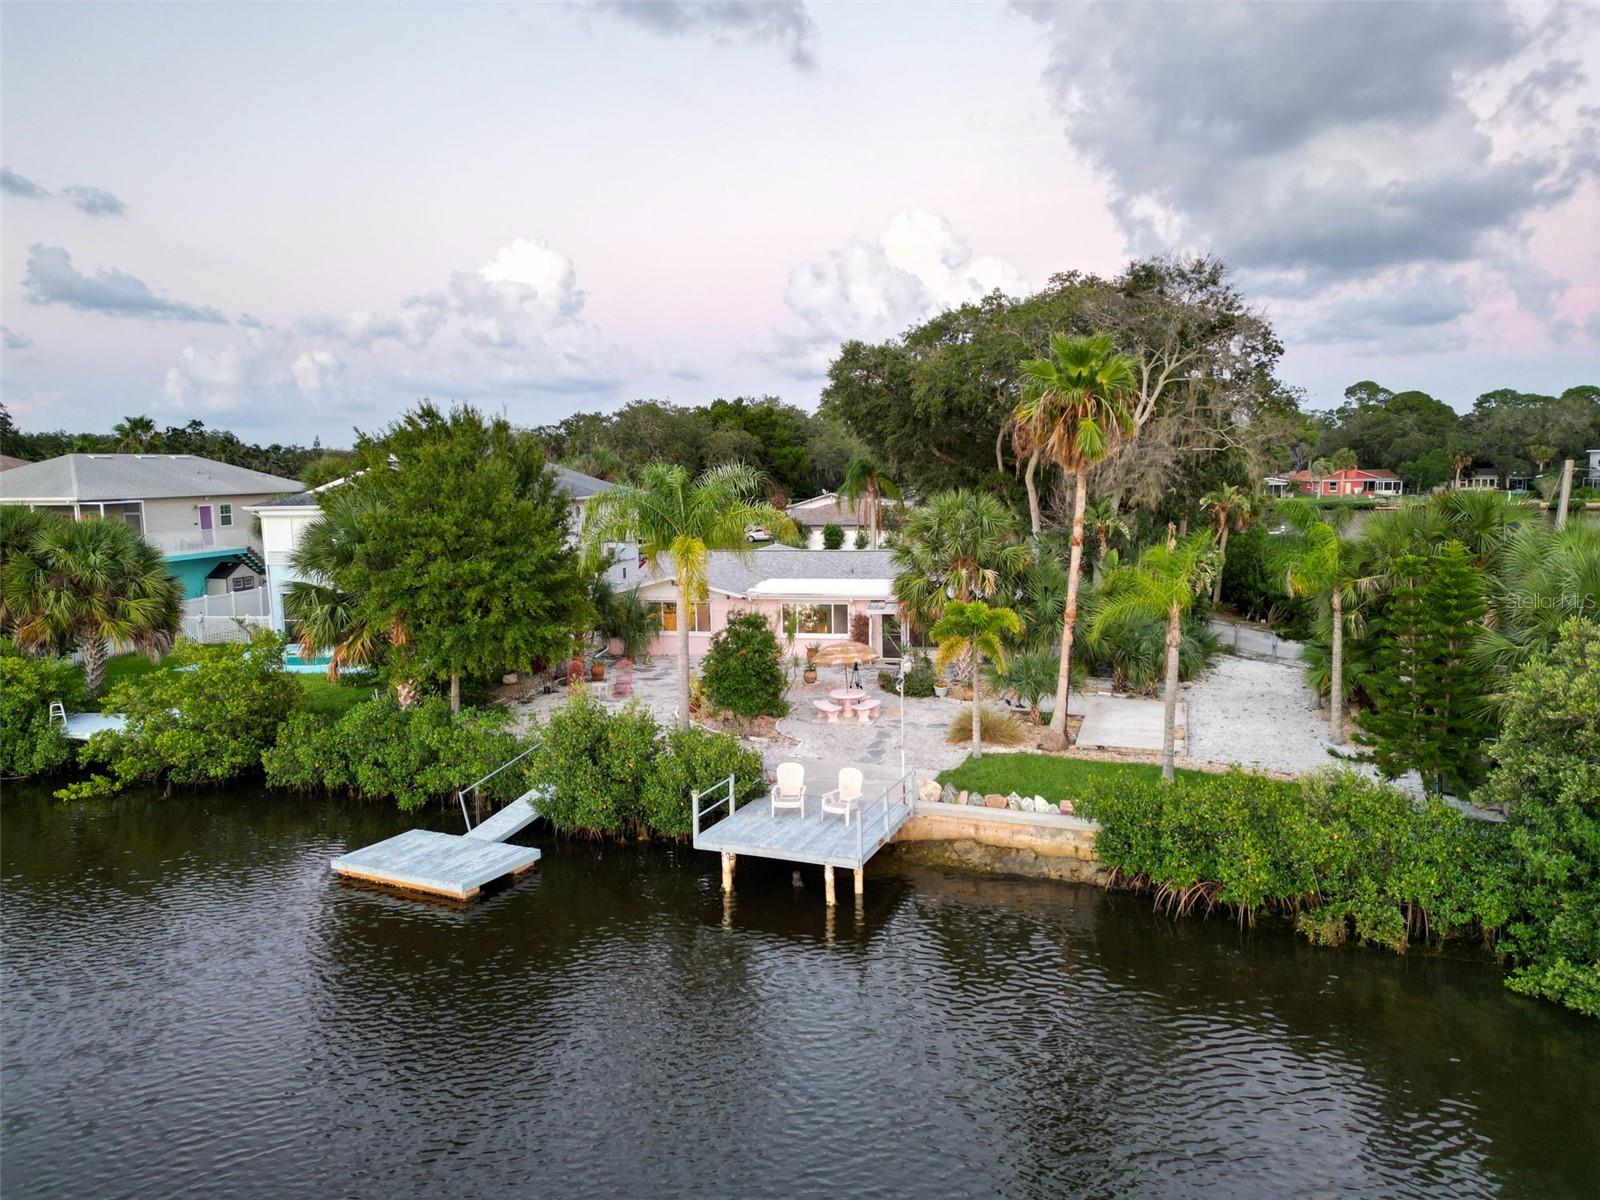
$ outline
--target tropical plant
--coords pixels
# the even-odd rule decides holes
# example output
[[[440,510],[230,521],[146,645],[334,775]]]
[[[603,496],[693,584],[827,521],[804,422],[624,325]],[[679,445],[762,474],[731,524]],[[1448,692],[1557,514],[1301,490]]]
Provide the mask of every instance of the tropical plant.
[[[882,503],[885,498],[899,500],[902,494],[896,482],[888,476],[887,469],[879,460],[869,455],[854,458],[846,468],[844,478],[837,491],[838,498],[845,503],[854,503],[865,500],[870,518],[871,535],[869,544],[874,547],[881,544],[881,515]]]
[[[1507,675],[1556,644],[1562,625],[1573,618],[1600,619],[1600,525],[1588,522],[1572,522],[1560,529],[1540,521],[1521,526],[1502,543],[1490,563],[1488,625],[1479,641],[1479,656],[1498,675]]]
[[[708,599],[706,572],[710,551],[726,551],[745,558],[752,552],[743,532],[747,525],[761,525],[783,541],[798,540],[797,527],[784,512],[760,500],[762,476],[752,468],[736,463],[715,467],[694,478],[683,466],[657,462],[641,468],[636,483],[618,485],[589,502],[583,533],[584,541],[592,546],[612,542],[636,542],[646,563],[658,569],[666,558],[678,585],[677,657],[679,724],[689,725],[689,616],[693,606]]]
[[[1506,809],[1513,855],[1516,892],[1522,912],[1511,925],[1505,945],[1518,962],[1509,982],[1515,990],[1563,1003],[1590,1015],[1600,1015],[1600,622],[1568,618],[1551,649],[1532,658],[1511,680],[1500,737],[1493,748],[1494,768],[1474,800]]]
[[[1454,479],[1453,486],[1458,490],[1461,486],[1461,472],[1473,464],[1474,456],[1470,450],[1458,447],[1451,451],[1451,463],[1454,473]]]
[[[323,518],[307,527],[290,561],[297,577],[284,592],[284,614],[305,660],[329,654],[328,679],[337,682],[342,669],[373,666],[389,645],[403,645],[408,639],[403,616],[378,614],[361,604],[361,596],[340,586],[338,581],[354,579],[371,550],[375,520],[382,501],[365,488],[339,487],[319,495]]]
[[[829,550],[838,550],[843,547],[845,536],[842,526],[835,523],[828,523],[822,529],[822,540],[823,548]]]
[[[1175,777],[1175,721],[1178,696],[1183,615],[1191,609],[1197,596],[1204,592],[1216,570],[1216,549],[1209,535],[1198,532],[1180,540],[1170,534],[1168,543],[1147,548],[1134,565],[1122,567],[1108,576],[1091,626],[1097,633],[1121,619],[1166,619],[1162,778],[1170,783]]]
[[[113,427],[112,434],[117,439],[116,448],[119,452],[141,452],[148,451],[156,439],[156,427],[154,421],[145,415],[127,416]]]
[[[1314,506],[1293,498],[1282,503],[1279,510],[1292,529],[1275,548],[1274,559],[1290,596],[1313,598],[1327,605],[1331,623],[1329,698],[1330,712],[1330,740],[1337,745],[1344,742],[1344,637],[1346,629],[1346,610],[1354,605],[1356,577],[1353,552],[1341,536],[1338,526],[1347,513],[1334,509],[1326,520]]]
[[[1013,652],[1007,660],[988,663],[987,674],[992,687],[997,692],[1009,692],[1028,709],[1033,720],[1039,723],[1041,702],[1055,693],[1055,678],[1060,662],[1051,650],[1035,650]]]
[[[1074,502],[1060,663],[1051,728],[1058,739],[1065,742],[1071,667],[1072,641],[1076,616],[1087,496],[1086,471],[1112,454],[1120,441],[1137,430],[1130,406],[1138,390],[1138,366],[1133,358],[1115,351],[1110,335],[1077,338],[1058,333],[1051,338],[1049,357],[1023,363],[1022,397],[1013,414],[1013,434],[1019,455],[1039,452],[1075,479]]]
[[[83,699],[82,675],[68,659],[21,656],[10,641],[0,644],[0,726],[5,732],[0,741],[0,778],[21,778],[48,773],[72,763],[72,749],[59,722],[50,717],[50,703],[60,701],[69,711],[80,706]]]
[[[1347,446],[1339,448],[1330,457],[1330,466],[1334,472],[1353,470],[1357,468],[1359,464],[1358,456],[1352,448]]]
[[[80,754],[83,762],[106,762],[118,784],[151,783],[194,785],[222,783],[260,768],[263,752],[274,743],[278,728],[305,696],[296,678],[282,668],[283,638],[268,631],[259,631],[248,645],[205,645],[183,641],[166,661],[167,668],[115,685],[106,702],[127,718],[122,729],[94,733]]]
[[[163,556],[126,523],[113,518],[94,517],[76,521],[46,515],[35,524],[26,518],[11,518],[5,538],[7,554],[0,579],[0,620],[19,646],[33,652],[81,650],[87,697],[97,697],[102,685],[110,642],[158,657],[170,647],[182,615],[182,594],[180,584],[169,574]]]
[[[892,560],[897,572],[894,582],[895,593],[910,622],[925,628],[937,621],[949,600],[967,601],[1008,596],[1018,576],[1029,562],[1030,550],[1022,540],[1014,513],[995,495],[961,490],[938,493],[912,511],[897,537]]]
[[[783,698],[787,683],[780,646],[767,618],[759,613],[747,611],[730,614],[723,628],[714,635],[701,666],[701,676],[706,698],[713,707],[746,718],[784,715],[789,709]]]
[[[601,634],[621,642],[623,657],[637,660],[645,654],[650,642],[659,631],[660,619],[658,610],[643,600],[636,589],[614,590],[608,587],[595,596]]]
[[[1224,484],[1202,496],[1201,507],[1211,513],[1216,524],[1215,534],[1217,542],[1219,567],[1216,572],[1212,597],[1213,603],[1219,603],[1222,597],[1223,577],[1230,532],[1241,532],[1248,529],[1255,516],[1257,502],[1252,493],[1233,484]]]
[[[1535,443],[1527,446],[1526,451],[1529,459],[1533,461],[1539,473],[1543,473],[1548,462],[1555,458],[1559,452],[1557,448],[1546,443]]]
[[[985,657],[1004,667],[1006,657],[1003,638],[1021,632],[1021,622],[1013,610],[1003,607],[992,607],[982,600],[965,601],[951,600],[944,607],[943,614],[928,632],[938,647],[937,662],[941,670],[956,658],[969,658],[972,695],[971,732],[973,757],[981,757],[980,720],[980,664]]]
[[[1084,631],[1079,661],[1088,664],[1086,671],[1074,666],[1074,688],[1081,687],[1083,674],[1091,673],[1108,675],[1117,690],[1145,696],[1156,696],[1164,684],[1166,661],[1166,618],[1162,617],[1116,619],[1099,630],[1092,629],[1095,607],[1085,608],[1084,619],[1091,627]],[[1199,676],[1222,650],[1221,640],[1211,631],[1207,618],[1191,613],[1180,621],[1179,682],[1188,682]]]
[[[1019,745],[1026,739],[1027,731],[1023,724],[1014,714],[981,706],[976,720],[976,733],[969,731],[967,718],[959,715],[952,720],[946,735],[946,742],[954,746],[975,737],[974,745],[1009,746]]]
[[[324,714],[298,712],[285,721],[262,760],[268,786],[394,800],[403,811],[418,808],[487,775],[514,758],[523,747],[510,728],[510,714],[501,709],[469,709],[453,715],[444,699],[430,696],[405,706],[392,694],[357,703],[331,724]],[[515,799],[528,785],[528,772],[518,764],[483,782],[474,799],[498,803]]]
[[[1095,563],[1095,578],[1099,577],[1104,570],[1106,557],[1113,541],[1126,541],[1132,537],[1132,528],[1119,512],[1112,497],[1102,497],[1086,504],[1084,518],[1086,535],[1093,537],[1098,545]]]

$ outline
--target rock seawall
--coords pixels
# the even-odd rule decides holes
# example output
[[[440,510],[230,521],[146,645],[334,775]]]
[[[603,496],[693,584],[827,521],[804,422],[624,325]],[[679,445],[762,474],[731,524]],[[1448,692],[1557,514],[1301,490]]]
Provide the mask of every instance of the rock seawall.
[[[893,843],[918,861],[936,862],[997,872],[1086,883],[1102,883],[1104,871],[1095,852],[1096,823],[1053,813],[1028,812],[917,800],[913,816],[899,829]]]

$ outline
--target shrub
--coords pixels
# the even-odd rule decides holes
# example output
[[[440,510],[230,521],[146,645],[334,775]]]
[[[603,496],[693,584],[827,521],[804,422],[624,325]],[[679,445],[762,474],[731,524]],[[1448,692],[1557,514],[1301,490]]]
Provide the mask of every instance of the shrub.
[[[279,726],[303,697],[296,678],[282,669],[283,638],[263,630],[246,645],[181,644],[165,662],[169,668],[116,685],[106,698],[105,709],[126,714],[125,729],[94,734],[82,752],[83,760],[105,762],[120,785],[141,782],[193,785],[225,782],[259,767],[263,752],[273,743]]]
[[[934,686],[939,677],[928,659],[925,655],[917,655],[908,666],[905,679],[905,696],[911,698],[930,698],[935,695]],[[897,672],[884,670],[879,672],[878,681],[881,688],[892,693],[896,687]]]
[[[837,524],[829,523],[824,526],[822,533],[822,540],[824,549],[831,550],[837,550],[842,548],[845,536],[843,528]]]
[[[1470,819],[1437,799],[1418,804],[1396,789],[1349,772],[1328,772],[1306,777],[1298,786],[1234,771],[1224,775],[1182,779],[1173,784],[1138,779],[1094,780],[1085,789],[1077,811],[1101,822],[1096,851],[1116,882],[1155,894],[1158,906],[1180,914],[1219,905],[1233,909],[1244,923],[1266,910],[1293,915],[1301,932],[1319,943],[1338,943],[1350,938],[1403,949],[1409,940],[1476,931],[1490,936],[1513,912],[1502,828]]]
[[[1013,653],[1002,667],[994,663],[987,664],[986,671],[990,685],[998,692],[1010,692],[1028,709],[1035,720],[1039,720],[1041,703],[1047,700],[1053,701],[1059,674],[1060,658],[1053,650],[1027,650]],[[1080,661],[1073,662],[1073,683],[1077,686],[1084,674]]]
[[[645,825],[654,833],[675,837],[687,837],[692,831],[691,793],[709,787],[732,773],[735,777],[735,796],[742,804],[764,791],[765,771],[760,754],[729,735],[692,727],[668,733],[641,795],[641,814]],[[712,813],[713,820],[726,815],[725,808]],[[708,795],[706,803],[713,803],[717,797]]]
[[[533,782],[547,791],[539,809],[559,830],[591,833],[638,832],[643,824],[643,795],[660,749],[657,740],[659,728],[648,710],[634,702],[613,716],[587,690],[579,689],[565,705],[555,711],[543,729],[539,748],[531,757]]]
[[[391,695],[357,704],[334,723],[315,713],[298,713],[280,727],[275,744],[261,755],[268,786],[353,794],[371,799],[393,799],[407,811],[473,782],[514,757],[523,747],[506,727],[510,716],[499,710],[466,710],[453,717],[444,699],[432,696],[404,709]],[[527,771],[512,768],[486,783],[481,796],[500,802],[513,799],[526,788]]]
[[[983,744],[1002,746],[1015,746],[1025,740],[1027,727],[1013,714],[979,706],[980,739]],[[953,719],[948,731],[946,741],[950,744],[960,744],[969,742],[971,737],[971,710],[965,710]]]
[[[854,612],[850,618],[850,639],[864,645],[870,643],[870,621],[868,615],[863,612]]]
[[[1095,670],[1109,674],[1118,689],[1153,696],[1165,677],[1166,646],[1166,621],[1159,619],[1125,618],[1111,621],[1099,634],[1086,635],[1083,644]],[[1182,637],[1179,650],[1180,679],[1186,682],[1198,675],[1221,650],[1221,642],[1210,629],[1207,618],[1201,615],[1186,615],[1181,621]]]
[[[1479,803],[1506,806],[1516,889],[1522,910],[1510,927],[1506,945],[1519,962],[1508,983],[1517,991],[1557,1001],[1590,1015],[1600,1015],[1600,623],[1572,619],[1562,626],[1555,649],[1519,670],[1511,680],[1501,735],[1493,750],[1494,767],[1476,797]]]
[[[854,539],[854,547],[859,550],[868,548],[870,544],[870,538],[868,532],[864,529],[858,529]]]
[[[724,628],[714,636],[701,668],[706,697],[713,707],[747,718],[765,715],[781,716],[788,710],[783,698],[786,682],[782,653],[771,626],[763,616],[754,612],[737,612],[729,616]]]
[[[48,716],[51,701],[61,701],[69,711],[82,707],[84,700],[81,671],[64,659],[21,657],[7,642],[0,656],[0,777],[13,778],[34,776],[52,772],[72,762],[72,749],[59,724]]]

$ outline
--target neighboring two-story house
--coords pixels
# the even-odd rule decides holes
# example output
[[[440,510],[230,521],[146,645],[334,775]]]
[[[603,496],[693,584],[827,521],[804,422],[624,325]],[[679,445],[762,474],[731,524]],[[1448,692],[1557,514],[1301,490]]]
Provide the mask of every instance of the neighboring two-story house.
[[[266,574],[259,538],[253,535],[250,508],[276,495],[301,490],[296,481],[188,454],[69,454],[0,473],[0,503],[23,505],[79,519],[104,516],[124,520],[164,555],[170,572],[183,585],[187,618],[262,617],[267,612],[261,589]]]

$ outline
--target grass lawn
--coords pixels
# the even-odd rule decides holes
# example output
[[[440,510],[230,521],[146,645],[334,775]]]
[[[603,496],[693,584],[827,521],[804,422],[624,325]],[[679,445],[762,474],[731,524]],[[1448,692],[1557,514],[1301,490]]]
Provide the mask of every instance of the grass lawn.
[[[980,759],[969,758],[959,766],[939,774],[938,781],[971,791],[1005,795],[1014,791],[1025,796],[1040,795],[1049,800],[1075,799],[1086,782],[1104,779],[1158,779],[1161,771],[1160,765],[1077,759],[1038,754],[990,754]],[[1201,777],[1203,772],[1179,769],[1179,777]]]
[[[113,657],[107,660],[102,695],[117,684],[146,675],[161,668],[158,662],[143,654],[131,653]]]

